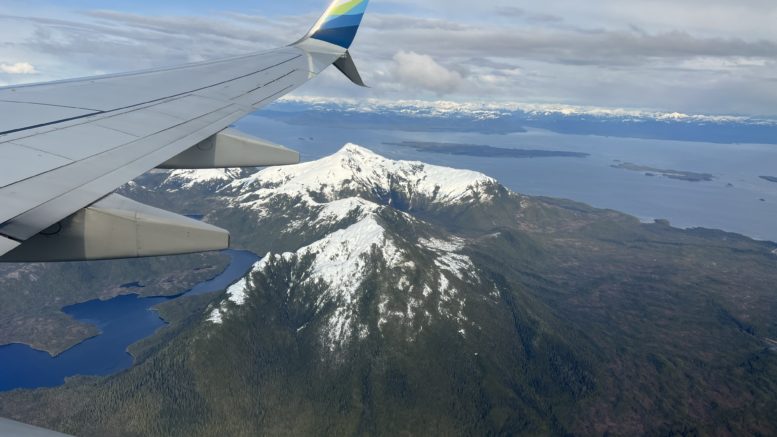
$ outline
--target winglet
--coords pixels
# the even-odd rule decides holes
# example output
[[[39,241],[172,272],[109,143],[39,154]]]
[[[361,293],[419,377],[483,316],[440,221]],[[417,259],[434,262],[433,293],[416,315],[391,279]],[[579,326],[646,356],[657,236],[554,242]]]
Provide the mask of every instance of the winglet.
[[[367,88],[367,86],[362,79],[354,62],[349,51],[346,50],[345,54],[336,61],[334,62],[334,66],[356,85]]]
[[[310,38],[327,42],[346,49],[350,47],[355,37],[367,7],[369,0],[334,0],[308,33],[304,39]]]

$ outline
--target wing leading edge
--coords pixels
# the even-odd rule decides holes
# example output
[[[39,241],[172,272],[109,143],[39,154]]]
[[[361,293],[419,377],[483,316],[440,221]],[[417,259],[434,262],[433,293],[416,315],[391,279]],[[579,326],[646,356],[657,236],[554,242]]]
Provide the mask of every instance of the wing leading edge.
[[[34,240],[35,250],[60,254],[79,254],[62,260],[101,259],[148,254],[131,246],[146,237],[123,238],[110,232],[116,225],[109,222],[90,228],[79,227],[76,233],[66,234],[84,213],[92,217],[100,207],[86,209],[107,196],[126,182],[156,167],[177,163],[176,167],[190,165],[195,168],[225,165],[253,166],[257,163],[286,164],[293,162],[293,152],[265,141],[225,130],[234,122],[294,90],[333,64],[357,84],[364,85],[348,53],[369,0],[335,0],[304,38],[287,47],[232,58],[140,72],[12,87],[0,88],[0,221],[0,261],[34,260],[24,243]],[[169,249],[156,247],[150,254],[174,254],[217,249],[210,240],[200,245],[195,239],[184,244],[170,244]],[[84,250],[88,241],[102,241],[114,249],[103,251]],[[219,146],[218,153],[201,154],[202,145]],[[53,258],[42,255],[41,260]]]

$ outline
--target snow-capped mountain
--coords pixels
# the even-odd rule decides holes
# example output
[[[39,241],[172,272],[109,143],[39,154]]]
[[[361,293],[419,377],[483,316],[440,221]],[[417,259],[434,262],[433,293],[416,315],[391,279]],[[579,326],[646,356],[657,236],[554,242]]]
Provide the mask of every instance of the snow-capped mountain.
[[[416,204],[459,204],[488,199],[487,187],[496,185],[496,181],[480,173],[429,165],[419,162],[389,160],[362,147],[348,143],[338,153],[316,161],[294,166],[270,168],[247,178],[235,181],[221,193],[232,196],[240,206],[260,210],[270,204],[274,198],[283,197],[296,198],[309,203],[326,202],[349,197],[360,197],[390,203],[401,196],[409,208]]]
[[[219,187],[226,183],[231,182],[246,175],[249,171],[245,169],[241,169],[235,168],[231,169],[226,169],[186,170],[175,170],[170,172],[160,185],[162,189],[170,191],[176,191],[180,189],[184,189],[189,190],[193,188],[208,188]]]
[[[366,128],[398,130],[408,132],[474,132],[488,134],[507,134],[539,129],[565,135],[571,134],[613,137],[718,143],[741,143],[774,144],[777,137],[777,120],[773,117],[757,117],[736,115],[692,114],[671,111],[665,112],[635,109],[586,107],[556,104],[532,104],[495,102],[403,101],[326,99],[303,97],[294,97],[279,102],[260,116],[293,125],[331,127],[348,130]]]
[[[372,113],[382,113],[391,112],[420,117],[434,118],[439,117],[469,117],[483,120],[503,118],[518,113],[536,117],[558,116],[567,117],[586,117],[606,119],[619,119],[629,121],[657,121],[687,123],[720,123],[776,126],[777,120],[770,118],[760,118],[736,115],[689,114],[678,112],[666,112],[625,108],[611,108],[573,105],[512,102],[457,102],[441,100],[435,101],[411,100],[397,100],[325,98],[304,96],[293,96],[282,99],[282,103],[304,105],[318,109],[334,109]]]
[[[471,329],[478,329],[464,316],[469,297],[461,291],[479,288],[482,282],[477,268],[466,254],[467,240],[452,235],[413,215],[465,206],[474,207],[491,202],[499,190],[496,181],[480,173],[428,165],[419,162],[391,161],[355,144],[348,144],[335,154],[320,160],[294,166],[267,169],[224,186],[219,193],[233,209],[254,214],[256,229],[274,230],[278,237],[288,236],[290,250],[283,253],[269,253],[256,266],[247,279],[230,288],[223,303],[210,312],[209,321],[220,324],[240,310],[253,293],[261,291],[261,277],[282,275],[281,271],[303,266],[289,280],[286,290],[289,299],[296,302],[302,294],[312,305],[311,320],[300,326],[299,330],[317,330],[316,336],[328,350],[334,351],[368,336],[372,328],[382,332],[388,324],[402,330],[410,341],[426,326],[436,320],[451,321],[450,327],[463,336]]]

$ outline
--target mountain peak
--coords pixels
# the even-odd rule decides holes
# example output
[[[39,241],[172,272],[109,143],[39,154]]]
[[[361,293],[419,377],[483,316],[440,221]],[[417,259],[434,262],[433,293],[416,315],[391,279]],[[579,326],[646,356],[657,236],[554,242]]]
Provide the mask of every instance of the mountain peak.
[[[410,207],[418,203],[448,204],[467,203],[475,199],[483,200],[486,196],[483,191],[484,187],[496,184],[495,180],[481,173],[425,164],[417,161],[397,161],[386,158],[364,147],[349,142],[335,154],[318,160],[292,166],[268,168],[249,177],[233,182],[228,188],[240,196],[241,201],[263,199],[280,196],[299,197],[325,202],[350,197],[360,197],[381,203],[401,201]]]
[[[333,155],[363,155],[379,157],[379,155],[364,147],[353,143],[347,143],[337,152]]]
[[[359,145],[348,143],[334,154],[316,161],[290,166],[265,169],[247,178],[235,181],[220,192],[236,210],[253,210],[256,222],[249,226],[263,229],[274,250],[256,265],[247,279],[230,289],[225,300],[211,310],[209,320],[218,326],[233,316],[239,319],[246,296],[282,292],[284,301],[304,302],[309,311],[293,329],[299,334],[314,333],[324,350],[335,352],[350,344],[363,340],[371,333],[402,331],[402,338],[412,342],[431,323],[442,322],[462,338],[476,326],[463,314],[469,299],[463,291],[484,283],[466,250],[469,242],[423,220],[428,211],[442,211],[443,215],[495,199],[492,187],[498,185],[496,181],[480,173],[425,164],[420,162],[391,160]],[[281,278],[280,287],[266,285]],[[261,247],[256,247],[257,253],[266,253]]]

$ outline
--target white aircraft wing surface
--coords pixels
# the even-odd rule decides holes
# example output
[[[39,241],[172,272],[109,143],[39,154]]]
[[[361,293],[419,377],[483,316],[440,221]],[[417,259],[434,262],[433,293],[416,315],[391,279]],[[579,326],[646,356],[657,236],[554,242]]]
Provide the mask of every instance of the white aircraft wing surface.
[[[0,88],[0,253],[2,261],[65,261],[163,255],[227,248],[229,233],[215,227],[125,199],[111,192],[153,168],[209,168],[278,165],[296,163],[300,155],[280,146],[228,129],[234,122],[301,86],[333,64],[357,84],[363,85],[348,52],[366,8],[367,0],[335,0],[306,36],[295,44],[274,50],[225,59],[131,73]]]

